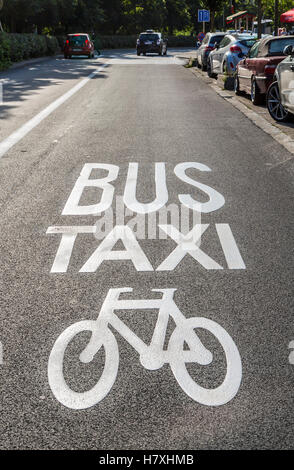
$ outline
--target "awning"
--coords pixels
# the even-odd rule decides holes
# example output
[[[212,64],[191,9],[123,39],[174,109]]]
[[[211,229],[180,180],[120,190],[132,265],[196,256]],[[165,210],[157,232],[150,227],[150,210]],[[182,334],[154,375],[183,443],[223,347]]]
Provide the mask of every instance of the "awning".
[[[290,23],[294,22],[294,9],[292,9],[284,13],[280,16],[280,21],[283,23]]]
[[[248,11],[243,11],[236,13],[227,17],[226,20],[226,21],[228,24],[233,22],[236,20],[244,18],[253,19],[256,15],[252,13],[248,13]]]

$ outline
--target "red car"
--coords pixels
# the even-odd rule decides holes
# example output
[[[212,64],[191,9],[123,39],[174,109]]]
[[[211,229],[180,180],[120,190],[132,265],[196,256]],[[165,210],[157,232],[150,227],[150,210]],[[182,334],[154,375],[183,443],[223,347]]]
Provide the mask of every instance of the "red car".
[[[66,39],[64,47],[64,58],[70,58],[73,56],[85,55],[89,58],[94,58],[94,45],[90,38],[88,34],[84,33],[79,33],[75,34],[69,34]]]
[[[288,45],[294,45],[294,36],[280,36],[282,37],[267,36],[256,42],[251,48],[246,58],[245,58],[238,63],[234,81],[235,94],[239,94],[242,90],[250,94],[253,104],[260,104],[264,101],[267,91],[273,80],[276,67],[286,57],[283,53],[284,48]]]

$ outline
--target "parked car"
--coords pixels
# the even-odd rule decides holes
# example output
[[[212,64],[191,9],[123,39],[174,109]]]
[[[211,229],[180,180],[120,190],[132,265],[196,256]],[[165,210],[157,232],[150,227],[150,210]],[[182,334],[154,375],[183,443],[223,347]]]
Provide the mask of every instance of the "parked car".
[[[283,51],[287,45],[294,45],[294,36],[280,36],[282,37],[267,36],[255,43],[250,50],[247,57],[240,61],[237,67],[234,83],[235,93],[237,94],[243,90],[251,95],[251,101],[255,104],[261,104],[264,100],[268,89],[273,81],[275,72],[277,66],[285,57]]]
[[[286,121],[294,112],[294,45],[287,45],[284,50],[284,54],[288,56],[287,58],[280,62],[275,71],[274,77],[274,81],[269,87],[266,100],[269,113],[276,121]]]
[[[238,34],[227,34],[210,54],[207,64],[207,71],[209,76],[216,78],[218,74],[225,73],[232,75],[234,74],[238,63],[247,53],[256,40],[256,36],[249,35],[242,33]]]
[[[94,58],[94,49],[95,51],[94,45],[90,38],[90,36],[86,33],[79,33],[75,34],[68,34],[65,42],[64,49],[64,56],[66,59],[74,56],[85,55],[89,58]]]
[[[218,43],[219,44],[226,34],[221,32],[217,32],[215,33],[207,33],[202,42],[196,51],[196,60],[197,66],[202,68],[202,70],[206,70],[207,64],[207,60],[210,53],[215,47]]]
[[[140,56],[141,54],[145,55],[148,53],[156,53],[162,56],[167,54],[167,39],[162,37],[161,33],[152,30],[148,30],[140,34],[137,40],[137,45],[136,47],[137,51],[137,55]]]

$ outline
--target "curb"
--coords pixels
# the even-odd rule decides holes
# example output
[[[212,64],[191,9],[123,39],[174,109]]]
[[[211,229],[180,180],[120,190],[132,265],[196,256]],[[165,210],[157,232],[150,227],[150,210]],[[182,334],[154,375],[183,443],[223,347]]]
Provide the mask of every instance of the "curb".
[[[24,61],[13,63],[10,67],[3,71],[1,71],[1,73],[14,70],[20,68],[21,68],[32,65],[37,63],[41,63],[55,58],[61,57],[63,57],[59,54],[56,55],[48,56],[37,58],[31,59]]]
[[[286,134],[255,112],[242,103],[234,96],[227,94],[226,90],[220,88],[220,86],[216,84],[207,83],[204,79],[201,74],[196,71],[191,70],[193,74],[201,79],[205,83],[211,87],[216,93],[229,103],[236,108],[257,126],[269,135],[281,145],[290,153],[294,156],[294,140]],[[292,158],[286,158],[277,164],[282,164],[294,159]]]

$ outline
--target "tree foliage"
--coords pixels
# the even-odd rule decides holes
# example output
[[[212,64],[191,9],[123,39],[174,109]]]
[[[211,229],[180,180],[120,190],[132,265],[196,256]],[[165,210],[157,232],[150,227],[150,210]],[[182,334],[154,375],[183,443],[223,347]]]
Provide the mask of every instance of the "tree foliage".
[[[192,32],[202,29],[202,25],[197,22],[197,10],[202,7],[211,10],[211,28],[213,28],[215,17],[218,28],[223,25],[223,16],[230,14],[230,0],[225,0],[5,0],[0,15],[0,19],[6,32],[29,33],[36,32],[40,33],[63,34],[76,31],[95,32],[99,34],[110,35],[120,34],[122,35],[135,34],[147,28],[154,28],[170,34],[181,31]],[[257,12],[257,0],[233,0],[235,11],[247,9]],[[274,0],[262,0],[263,15],[269,18],[274,18]],[[279,0],[279,7],[280,13],[293,7],[293,0]]]

